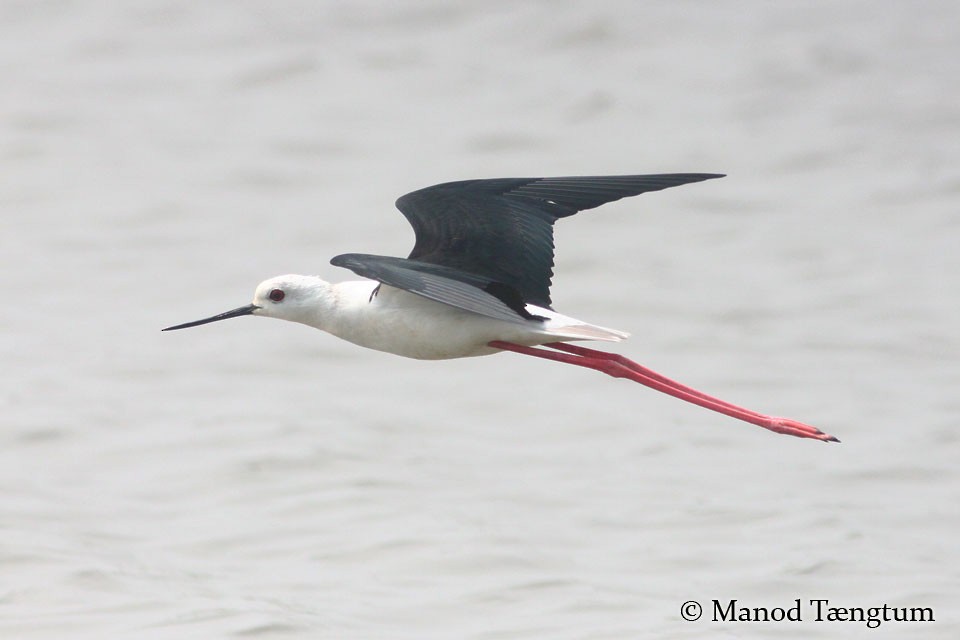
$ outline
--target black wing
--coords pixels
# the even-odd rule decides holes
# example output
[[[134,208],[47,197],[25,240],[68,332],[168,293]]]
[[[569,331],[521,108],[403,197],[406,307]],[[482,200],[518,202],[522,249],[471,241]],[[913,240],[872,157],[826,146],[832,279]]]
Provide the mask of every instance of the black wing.
[[[504,285],[518,292],[523,301],[549,308],[554,249],[552,225],[557,219],[622,198],[722,176],[721,174],[684,173],[651,175],[471,180],[445,183],[415,191],[399,198],[396,205],[413,227],[416,237],[415,247],[408,258],[423,263],[444,266]]]
[[[483,276],[462,272],[453,268],[401,258],[361,254],[343,254],[331,259],[332,264],[349,269],[362,276],[446,304],[500,320],[523,323],[544,318],[526,312],[524,303],[518,292],[507,286]]]

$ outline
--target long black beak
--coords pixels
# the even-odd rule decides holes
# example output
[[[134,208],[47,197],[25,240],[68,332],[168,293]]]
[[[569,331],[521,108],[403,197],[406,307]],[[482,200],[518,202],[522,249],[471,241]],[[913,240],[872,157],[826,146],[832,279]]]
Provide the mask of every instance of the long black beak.
[[[258,305],[250,304],[214,316],[199,320],[173,326],[162,329],[162,331],[176,330],[180,329],[193,327],[213,322],[241,316],[249,315],[253,314],[255,310],[259,308]]]

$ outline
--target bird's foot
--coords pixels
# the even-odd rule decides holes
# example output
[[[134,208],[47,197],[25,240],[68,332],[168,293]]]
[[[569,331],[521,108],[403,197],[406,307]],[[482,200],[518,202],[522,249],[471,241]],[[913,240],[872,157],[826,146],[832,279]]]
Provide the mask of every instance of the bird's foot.
[[[772,416],[762,424],[757,424],[767,429],[781,434],[790,435],[802,438],[807,438],[814,439],[826,442],[841,442],[838,438],[810,425],[792,419]]]

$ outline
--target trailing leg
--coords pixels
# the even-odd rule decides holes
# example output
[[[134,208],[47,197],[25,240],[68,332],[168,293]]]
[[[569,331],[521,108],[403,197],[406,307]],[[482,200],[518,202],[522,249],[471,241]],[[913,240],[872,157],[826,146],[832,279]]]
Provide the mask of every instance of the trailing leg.
[[[762,414],[719,399],[668,378],[621,355],[595,350],[560,342],[542,345],[556,350],[525,346],[501,341],[490,342],[492,347],[597,370],[613,377],[626,378],[680,399],[775,432],[798,437],[839,442],[836,438],[812,426],[791,419]]]

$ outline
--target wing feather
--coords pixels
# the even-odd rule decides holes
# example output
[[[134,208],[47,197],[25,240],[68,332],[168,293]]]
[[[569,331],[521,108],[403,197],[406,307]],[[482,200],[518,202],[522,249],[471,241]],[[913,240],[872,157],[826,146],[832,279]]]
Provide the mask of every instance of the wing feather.
[[[518,292],[524,302],[550,309],[550,289],[554,260],[553,225],[556,220],[622,198],[723,176],[719,174],[683,173],[677,174],[472,180],[444,183],[409,193],[398,199],[396,205],[415,230],[416,243],[408,258],[422,263],[443,266],[503,284]]]
[[[508,286],[478,275],[462,272],[449,267],[395,257],[355,254],[341,254],[331,260],[331,264],[349,269],[360,275],[441,303],[507,322],[527,324],[532,320],[544,319],[527,312],[520,294]]]

